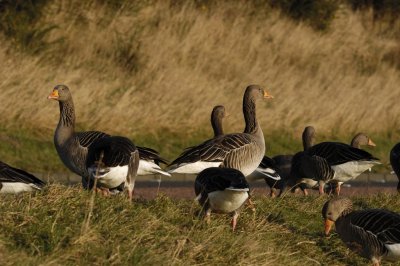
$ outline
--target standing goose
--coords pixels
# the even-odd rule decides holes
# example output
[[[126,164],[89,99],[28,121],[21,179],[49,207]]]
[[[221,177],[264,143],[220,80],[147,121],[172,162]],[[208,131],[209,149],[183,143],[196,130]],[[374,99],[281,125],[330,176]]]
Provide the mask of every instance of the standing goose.
[[[400,143],[397,143],[392,149],[390,153],[390,162],[393,169],[399,180],[397,187],[397,190],[399,194],[400,192]]]
[[[86,163],[86,167],[88,170],[90,178],[98,180],[97,187],[103,190],[108,194],[110,189],[116,189],[122,185],[127,188],[129,199],[132,200],[134,187],[139,165],[139,151],[135,146],[128,138],[116,136],[109,136],[95,140],[89,148]]]
[[[322,142],[307,149],[303,152],[297,153],[294,157],[292,163],[291,178],[294,178],[301,183],[305,183],[309,187],[313,187],[318,185],[320,194],[324,194],[324,187],[326,183],[333,183],[335,186],[335,191],[338,196],[340,192],[340,187],[342,183],[349,181],[355,178],[363,172],[375,165],[380,164],[379,160],[366,151],[359,149],[343,143],[335,142]]]
[[[89,188],[91,184],[88,184],[89,176],[86,166],[86,159],[89,147],[94,141],[105,137],[109,137],[109,135],[105,133],[97,131],[75,132],[75,111],[71,93],[68,87],[64,85],[57,85],[47,99],[53,99],[59,101],[60,113],[60,118],[55,132],[54,139],[55,146],[58,154],[65,166],[73,172],[82,177],[82,183],[84,188]],[[156,174],[160,173],[164,175],[171,176],[166,172],[162,171],[160,167],[156,164],[160,162],[165,163],[167,162],[160,157],[156,151],[148,148],[138,148],[140,160],[138,173],[139,175],[152,174]]]
[[[263,133],[256,117],[256,100],[260,98],[274,98],[259,86],[255,85],[251,85],[246,88],[243,99],[243,112],[246,125],[244,132],[224,135],[208,140],[197,146],[188,148],[176,159],[171,163],[169,173],[180,173],[195,174],[209,167],[219,167],[234,168],[240,170],[246,176],[252,173],[257,167],[263,158],[265,151],[265,145]]]
[[[27,192],[37,190],[41,190],[45,185],[45,183],[33,175],[20,169],[12,167],[5,163],[0,161],[0,194],[4,194],[8,193],[13,194],[17,194],[21,192]]]
[[[379,266],[382,259],[394,262],[400,260],[400,215],[391,211],[380,209],[375,209],[355,211],[352,210],[352,202],[347,198],[340,197],[331,199],[324,204],[322,211],[322,215],[325,221],[325,234],[328,235],[334,222],[336,231],[344,243],[352,250],[356,252],[360,255],[372,261],[374,265]]]
[[[211,211],[226,213],[233,213],[232,224],[232,229],[235,230],[239,213],[239,209],[249,198],[249,186],[244,175],[241,171],[231,168],[224,168],[212,167],[204,170],[196,177],[195,184],[195,191],[196,197],[203,208],[204,215],[207,222],[211,221],[210,220]]]

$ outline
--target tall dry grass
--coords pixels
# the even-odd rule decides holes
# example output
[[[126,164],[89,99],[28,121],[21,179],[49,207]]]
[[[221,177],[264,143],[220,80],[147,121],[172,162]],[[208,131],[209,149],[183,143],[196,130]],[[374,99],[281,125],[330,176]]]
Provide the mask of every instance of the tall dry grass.
[[[400,43],[389,34],[384,34],[365,19],[366,13],[352,13],[348,7],[342,6],[329,30],[323,33],[315,31],[305,24],[293,22],[273,10],[257,10],[248,2],[227,2],[203,7],[189,3],[182,6],[173,5],[174,1],[158,1],[135,3],[125,2],[117,8],[94,1],[59,1],[54,4],[51,0],[36,25],[57,26],[46,35],[47,46],[37,55],[15,52],[10,41],[2,36],[0,48],[0,96],[0,120],[3,125],[19,124],[36,129],[53,129],[58,121],[58,106],[45,98],[56,84],[64,83],[71,88],[77,111],[77,120],[81,128],[102,130],[122,134],[173,132],[185,132],[190,134],[203,127],[209,127],[209,113],[215,104],[224,104],[231,115],[226,122],[227,132],[240,131],[243,127],[241,108],[242,94],[247,84],[256,83],[265,86],[276,99],[259,104],[258,115],[266,132],[285,129],[299,134],[305,125],[312,124],[321,132],[345,133],[358,131],[377,132],[398,131],[400,126],[397,117],[400,112],[399,97],[400,71],[391,59],[400,48]]]

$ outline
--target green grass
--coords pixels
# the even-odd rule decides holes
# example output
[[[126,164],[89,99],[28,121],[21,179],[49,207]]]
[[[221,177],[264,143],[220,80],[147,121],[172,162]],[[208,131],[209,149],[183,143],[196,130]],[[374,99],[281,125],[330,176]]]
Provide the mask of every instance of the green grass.
[[[1,160],[11,165],[33,172],[45,174],[57,172],[68,172],[67,168],[63,165],[58,156],[54,147],[53,138],[54,130],[45,130],[39,131],[26,128],[8,127],[10,128],[0,127],[0,139],[1,143],[0,156]],[[128,136],[138,145],[152,148],[158,150],[162,156],[171,161],[175,158],[187,147],[199,144],[212,136],[211,129],[206,130],[202,129],[194,130],[190,132],[178,133],[161,129],[158,131],[146,134],[139,134]],[[265,132],[266,146],[268,156],[273,156],[281,154],[292,154],[303,149],[300,135],[295,137],[293,133],[286,131],[281,132],[276,131],[274,132]],[[380,158],[383,164],[373,169],[376,172],[389,172],[391,168],[389,164],[389,154],[390,150],[400,139],[396,141],[396,137],[388,134],[384,134],[370,136],[378,146],[373,148],[366,147],[365,149],[377,157]],[[333,133],[328,135],[317,135],[317,139],[316,143],[324,141],[338,141],[349,143],[353,134],[348,134],[345,136],[334,136]]]
[[[0,205],[0,223],[2,227],[0,234],[0,264],[5,265],[60,265],[108,264],[163,265],[195,265],[199,264],[226,265],[246,264],[253,265],[366,265],[367,261],[348,251],[335,233],[329,238],[324,237],[321,208],[327,197],[287,197],[280,199],[272,199],[264,197],[255,197],[256,210],[255,218],[249,209],[244,209],[238,221],[237,232],[231,232],[229,216],[213,214],[210,225],[205,224],[198,216],[199,205],[191,200],[173,200],[162,195],[152,200],[137,199],[131,204],[124,195],[107,198],[98,195],[95,199],[92,219],[88,230],[82,230],[91,194],[76,187],[67,187],[59,185],[51,185],[42,192],[34,194],[11,195],[1,196]],[[393,196],[379,194],[374,196],[353,198],[356,208],[387,208],[400,213],[400,199],[397,195]]]

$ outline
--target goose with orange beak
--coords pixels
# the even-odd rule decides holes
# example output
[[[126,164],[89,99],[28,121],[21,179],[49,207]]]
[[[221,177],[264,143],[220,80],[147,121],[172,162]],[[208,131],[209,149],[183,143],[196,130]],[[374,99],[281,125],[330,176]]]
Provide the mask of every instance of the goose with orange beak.
[[[375,265],[380,265],[381,260],[386,260],[394,262],[400,260],[400,214],[382,209],[375,209],[352,211],[352,203],[350,199],[343,197],[336,197],[326,202],[322,209],[322,213],[325,223],[325,235],[328,236],[331,230],[333,224],[335,224],[336,231],[342,240],[351,250],[368,259]]]

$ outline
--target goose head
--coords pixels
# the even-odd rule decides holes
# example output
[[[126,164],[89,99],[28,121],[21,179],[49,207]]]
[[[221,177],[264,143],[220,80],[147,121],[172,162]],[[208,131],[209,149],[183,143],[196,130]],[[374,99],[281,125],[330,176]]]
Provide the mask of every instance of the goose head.
[[[314,127],[310,126],[306,126],[304,130],[302,135],[303,145],[304,150],[308,149],[309,148],[313,145],[316,133]]]
[[[260,87],[262,86],[257,85],[250,85],[246,88],[245,95],[246,95],[251,99],[271,99],[274,97],[265,90]]]
[[[62,102],[70,100],[72,97],[68,87],[64,85],[56,85],[53,90],[48,97],[48,99],[52,99]]]
[[[359,148],[362,146],[368,145],[369,146],[375,147],[376,145],[366,134],[362,133],[358,133],[352,140],[351,142],[351,146],[358,148]]]
[[[340,217],[346,214],[351,211],[352,207],[352,203],[350,199],[343,197],[337,197],[330,200],[325,203],[322,209],[322,215],[325,221],[325,235],[327,235],[328,236],[332,226],[335,221]]]
[[[221,120],[223,119],[221,118],[224,118],[228,116],[228,114],[225,109],[225,107],[221,105],[218,105],[214,107],[212,111],[212,115],[211,116],[216,119]]]

